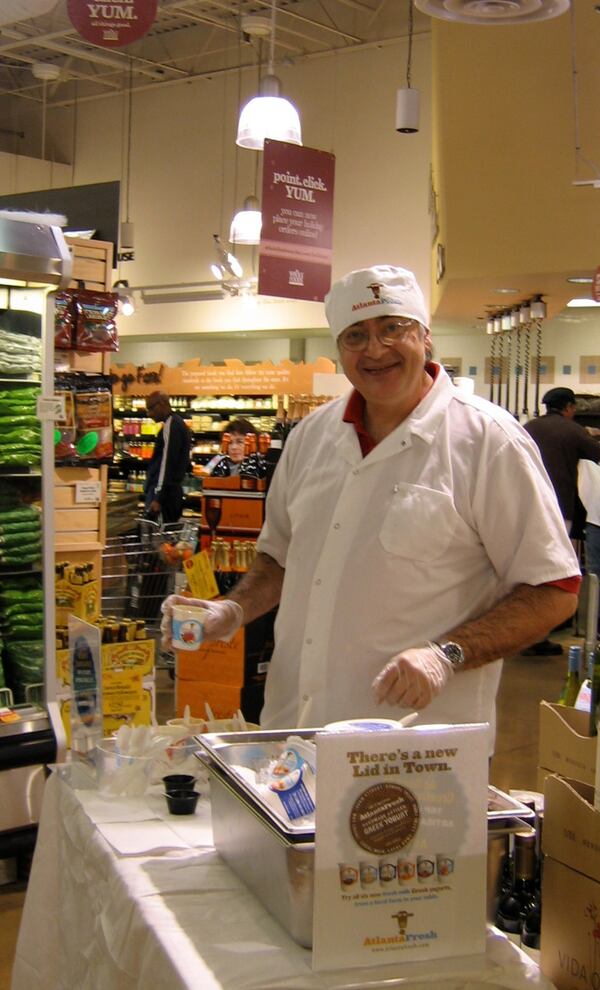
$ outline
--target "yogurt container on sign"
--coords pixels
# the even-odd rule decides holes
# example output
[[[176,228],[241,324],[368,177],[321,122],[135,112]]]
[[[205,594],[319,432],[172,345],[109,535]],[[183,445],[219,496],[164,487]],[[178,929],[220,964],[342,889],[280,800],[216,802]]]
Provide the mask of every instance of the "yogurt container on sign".
[[[178,604],[172,606],[172,643],[177,650],[190,651],[197,650],[203,640],[204,619],[208,612],[206,608]]]

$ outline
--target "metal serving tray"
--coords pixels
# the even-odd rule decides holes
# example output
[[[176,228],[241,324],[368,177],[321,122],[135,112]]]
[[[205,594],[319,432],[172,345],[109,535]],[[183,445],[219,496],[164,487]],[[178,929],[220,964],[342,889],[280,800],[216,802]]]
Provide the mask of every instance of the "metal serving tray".
[[[235,764],[255,767],[279,755],[291,734],[311,740],[318,729],[304,729],[237,733],[210,733],[196,737],[201,749],[195,754],[210,774],[212,822],[215,847],[228,864],[286,930],[295,941],[309,949],[312,944],[312,923],[315,835],[313,829],[298,825],[276,814],[232,768]],[[507,834],[524,827],[523,823],[534,819],[534,814],[528,807],[491,785],[488,789],[488,866],[493,866],[492,876],[488,868],[488,919],[492,921],[495,914],[496,891],[502,859],[496,855],[496,846],[505,844]],[[494,856],[489,854],[493,844]]]

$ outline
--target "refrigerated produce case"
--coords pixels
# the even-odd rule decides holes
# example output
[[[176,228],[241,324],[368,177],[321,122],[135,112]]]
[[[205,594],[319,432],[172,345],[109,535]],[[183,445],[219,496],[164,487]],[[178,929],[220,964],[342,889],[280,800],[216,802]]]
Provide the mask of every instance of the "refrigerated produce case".
[[[41,506],[41,552],[36,559],[22,561],[6,553],[0,566],[0,582],[4,590],[11,585],[18,589],[20,580],[41,588],[42,636],[36,643],[40,659],[39,675],[23,687],[23,696],[14,698],[9,686],[0,695],[0,806],[0,858],[12,856],[31,840],[39,816],[46,764],[65,757],[65,737],[56,698],[55,648],[54,553],[53,517],[54,503],[54,418],[56,411],[53,396],[54,305],[51,290],[68,286],[71,277],[72,261],[61,229],[42,217],[16,218],[7,212],[0,212],[0,291],[4,290],[3,320],[7,328],[20,323],[5,316],[12,313],[9,296],[25,289],[34,295],[31,314],[22,301],[21,321],[36,311],[41,334],[40,367],[34,370],[15,365],[13,371],[8,358],[1,373],[2,388],[10,398],[14,390],[39,386],[36,414],[40,424],[41,456],[38,463],[19,463],[19,457],[6,457],[4,464],[0,463],[0,479],[9,484],[11,492],[26,491],[29,499],[36,488],[35,499]],[[34,651],[33,642],[22,631],[21,654],[27,659]],[[8,610],[5,599],[3,604],[2,629],[6,631]]]

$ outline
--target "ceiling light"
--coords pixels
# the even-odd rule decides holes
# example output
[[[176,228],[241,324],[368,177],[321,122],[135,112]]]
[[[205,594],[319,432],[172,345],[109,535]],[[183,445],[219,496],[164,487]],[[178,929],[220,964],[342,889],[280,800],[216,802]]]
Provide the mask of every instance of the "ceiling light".
[[[592,276],[575,276],[569,277],[565,280],[569,283],[576,284],[592,284],[593,280]]]
[[[494,288],[492,291],[499,294],[516,294],[520,291],[518,289],[510,287],[502,287],[498,288]]]
[[[239,120],[236,142],[240,147],[263,151],[265,139],[277,140],[302,146],[301,127],[298,111],[290,101],[280,96],[281,83],[275,75],[268,74],[260,81],[259,96],[252,98],[242,109]]]
[[[281,96],[281,82],[274,74],[275,17],[275,0],[271,2],[271,32],[268,72],[260,82],[258,96],[253,98],[243,107],[239,118],[236,142],[238,146],[263,151],[265,139],[277,140],[298,145],[302,145],[301,128],[298,112],[293,104]],[[247,32],[253,34],[251,23]]]
[[[406,87],[397,90],[396,113],[396,131],[407,134],[417,133],[419,129],[419,91],[411,87],[412,44],[413,40],[413,1],[409,0],[408,39],[408,47],[406,77]]]
[[[128,280],[119,280],[113,284],[113,288],[117,291],[119,299],[118,304],[119,311],[123,317],[132,316],[135,311],[135,301],[132,293],[130,289]]]
[[[217,252],[218,262],[217,266],[213,264],[210,266],[213,274],[217,278],[222,278],[228,275],[239,279],[243,274],[243,269],[238,259],[231,253],[225,250],[218,234],[213,234],[213,238]]]
[[[248,196],[244,202],[244,209],[235,214],[231,224],[229,239],[231,243],[245,245],[256,245],[260,243],[260,238],[262,223],[262,216],[256,196]]]
[[[600,306],[600,302],[597,302],[589,298],[580,298],[572,298],[567,304],[567,308],[581,308],[588,307],[586,308],[598,307]]]

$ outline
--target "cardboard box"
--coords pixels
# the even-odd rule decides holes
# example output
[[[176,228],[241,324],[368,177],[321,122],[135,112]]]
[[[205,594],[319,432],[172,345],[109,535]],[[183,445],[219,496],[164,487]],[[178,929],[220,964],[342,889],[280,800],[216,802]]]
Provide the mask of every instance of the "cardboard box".
[[[228,643],[220,641],[208,642],[195,651],[176,651],[177,679],[185,681],[201,680],[207,682],[240,687],[263,683],[265,681],[274,645],[274,626],[275,610],[263,615],[238,631]]]
[[[103,671],[109,671],[121,669],[135,669],[142,678],[153,676],[155,660],[155,641],[151,639],[102,645],[101,650]],[[71,684],[69,650],[56,650],[56,678],[64,685]]]
[[[202,531],[208,532],[207,521],[209,517],[206,510],[206,498],[209,497],[213,500],[218,498],[220,502],[221,513],[218,525],[218,531],[220,535],[232,530],[256,534],[260,531],[264,520],[265,492],[246,493],[242,491],[223,491],[207,492],[202,499]]]
[[[176,684],[176,709],[177,717],[182,717],[186,706],[189,705],[191,716],[198,718],[207,718],[206,703],[208,703],[216,719],[232,718],[239,708],[247,721],[258,724],[264,700],[264,685],[240,686],[194,680],[182,680],[178,678]]]
[[[588,783],[594,785],[596,757],[596,738],[589,735],[589,714],[575,709],[542,701],[540,705],[539,724],[538,790],[544,791],[544,781],[549,774],[555,774]]]
[[[96,579],[81,585],[77,585],[64,581],[57,581],[55,588],[56,610],[56,625],[64,625],[68,624],[68,615],[72,614],[91,623],[100,615],[100,601],[101,597],[100,584]]]
[[[596,990],[600,985],[600,814],[593,806],[593,786],[552,775],[546,778],[543,841],[544,861],[542,898],[543,902],[540,965],[542,971],[559,990]]]

